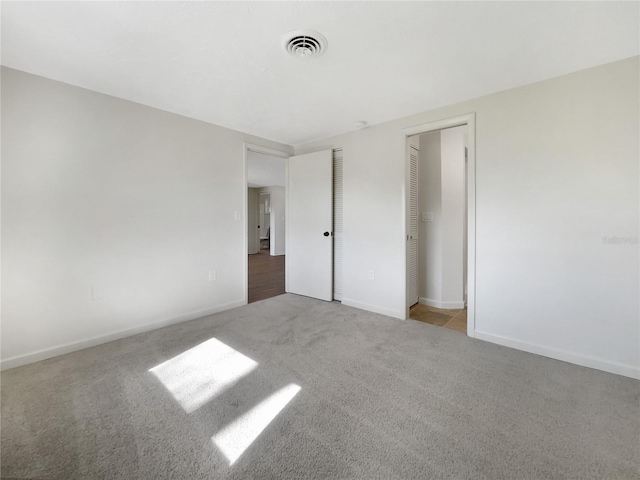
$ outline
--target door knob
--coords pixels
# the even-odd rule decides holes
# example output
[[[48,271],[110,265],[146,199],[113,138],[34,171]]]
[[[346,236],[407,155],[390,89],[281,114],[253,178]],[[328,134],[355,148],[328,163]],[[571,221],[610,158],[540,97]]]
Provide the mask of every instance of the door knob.
[[[331,234],[327,231],[325,231],[323,235],[326,237],[327,237]]]

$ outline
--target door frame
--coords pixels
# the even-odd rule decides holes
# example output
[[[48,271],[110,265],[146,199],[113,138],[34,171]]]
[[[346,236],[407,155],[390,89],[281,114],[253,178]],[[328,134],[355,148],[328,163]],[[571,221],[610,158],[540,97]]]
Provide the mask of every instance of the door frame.
[[[409,207],[409,182],[408,137],[459,126],[467,125],[468,143],[467,180],[467,307],[467,335],[475,338],[476,288],[476,140],[475,111],[467,114],[408,127],[403,129],[405,140],[405,170],[404,215],[404,238],[406,237],[408,225],[407,218]],[[408,241],[405,240],[405,305],[409,287],[408,276],[409,272],[408,265]],[[409,319],[409,308],[406,306],[406,318]]]
[[[287,160],[292,154],[285,151],[278,150],[247,142],[243,142],[243,175],[244,181],[243,204],[243,210],[244,214],[243,219],[243,248],[244,258],[243,263],[244,267],[243,280],[243,300],[244,304],[248,304],[248,187],[248,152],[251,151],[281,158]],[[285,161],[285,179],[288,178],[288,161]],[[287,224],[287,214],[285,205],[285,227]],[[285,185],[285,200],[286,198],[286,183]],[[286,281],[286,271],[285,273],[285,283]]]

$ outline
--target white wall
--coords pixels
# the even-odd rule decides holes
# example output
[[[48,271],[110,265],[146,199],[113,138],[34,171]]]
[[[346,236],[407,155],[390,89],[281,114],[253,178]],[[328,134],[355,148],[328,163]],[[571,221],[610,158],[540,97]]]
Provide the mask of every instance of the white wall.
[[[285,249],[285,187],[273,186],[269,188],[271,196],[271,217],[270,219],[271,225],[270,255],[285,255]]]
[[[285,234],[286,230],[285,225],[285,188],[278,186],[262,187],[259,192],[269,194],[270,212],[268,219],[270,230],[270,256],[285,255]]]
[[[441,223],[442,233],[442,296],[440,300],[444,308],[462,308],[464,304],[463,267],[464,230],[463,226],[465,215],[465,199],[464,170],[465,166],[464,153],[465,144],[464,137],[466,126],[441,130],[441,181],[442,203]]]
[[[270,207],[271,201],[268,187],[264,187],[260,189],[258,197],[258,212],[259,217],[258,221],[259,227],[259,238],[266,238],[269,232],[270,222],[271,222],[270,217]]]
[[[639,57],[629,59],[295,147],[296,154],[331,148],[344,147],[344,303],[405,318],[405,139],[402,128],[476,111],[476,337],[640,378],[639,250],[636,240],[639,234]],[[269,148],[292,151],[286,146],[64,84],[2,68],[2,294],[2,356],[4,366],[39,358],[166,322],[193,317],[243,303],[245,221],[234,212],[244,212],[243,142],[259,143]],[[209,268],[217,268],[218,280],[212,285],[206,276]],[[603,237],[631,238],[631,243],[609,243]],[[101,299],[91,299],[91,286],[97,287]],[[366,279],[370,268],[375,268],[375,280]],[[371,217],[385,228],[371,228]]]
[[[441,226],[442,210],[441,153],[440,132],[434,132],[420,136],[419,167],[419,253],[418,257],[419,267],[419,295],[423,303],[435,305],[436,301],[441,302],[442,296],[442,235]],[[432,222],[422,222],[422,212],[432,213]]]
[[[296,155],[328,148],[344,147],[344,303],[405,318],[405,258],[404,191],[406,143],[402,128],[476,112],[476,300],[475,337],[627,375],[640,377],[639,244],[606,244],[602,237],[637,237],[639,233],[639,61],[636,57],[386,123],[348,134],[297,146]],[[367,280],[366,271],[375,267],[375,280]],[[385,228],[372,230],[372,216]]]
[[[286,159],[249,150],[247,153],[247,180],[249,187],[281,186],[284,187],[286,179]]]
[[[465,149],[464,167],[463,174],[464,196],[463,203],[464,207],[463,222],[463,299],[465,306],[467,305],[468,279],[468,259],[469,237],[468,223],[469,217],[468,205],[469,189],[468,183],[469,171],[468,164],[469,128],[464,128],[463,141]]]
[[[260,244],[259,240],[258,223],[259,214],[258,199],[259,188],[248,188],[248,195],[247,199],[248,205],[248,226],[247,230],[248,240],[248,254],[255,254],[259,253]]]
[[[464,307],[464,277],[463,266],[465,242],[465,161],[464,156],[466,125],[429,133],[419,136],[421,147],[419,158],[419,276],[420,302],[435,307],[447,309]],[[433,221],[423,221],[422,216],[424,212],[431,213]]]
[[[2,67],[2,364],[4,368],[168,323],[196,317],[244,303],[245,228],[244,143],[248,142],[279,150],[292,151],[290,147],[173,114]],[[209,270],[217,270],[217,281],[209,282]],[[92,287],[100,298],[92,299]]]

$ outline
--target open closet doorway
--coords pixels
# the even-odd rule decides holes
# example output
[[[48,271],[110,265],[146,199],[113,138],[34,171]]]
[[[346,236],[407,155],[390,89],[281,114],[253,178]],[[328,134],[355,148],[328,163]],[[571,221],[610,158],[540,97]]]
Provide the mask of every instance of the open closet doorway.
[[[246,145],[247,209],[246,213],[247,225],[247,302],[250,303],[280,295],[285,293],[285,262],[286,246],[285,242],[286,220],[286,182],[287,154],[256,146]]]
[[[407,220],[407,253],[406,257],[407,283],[407,318],[468,333],[472,337],[475,329],[475,281],[474,253],[475,249],[475,192],[473,188],[475,175],[473,131],[473,115],[420,126],[405,130],[407,137]]]

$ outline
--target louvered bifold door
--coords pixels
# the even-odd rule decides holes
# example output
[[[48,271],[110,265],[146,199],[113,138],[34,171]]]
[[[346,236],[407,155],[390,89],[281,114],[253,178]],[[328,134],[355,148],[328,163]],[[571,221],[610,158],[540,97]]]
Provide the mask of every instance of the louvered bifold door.
[[[336,300],[342,300],[343,292],[343,154],[342,149],[333,150],[333,255],[333,298]]]
[[[418,279],[418,151],[414,146],[410,146],[409,151],[409,205],[408,228],[407,237],[408,247],[407,270],[408,268],[407,291],[407,306],[413,305],[419,302]]]

